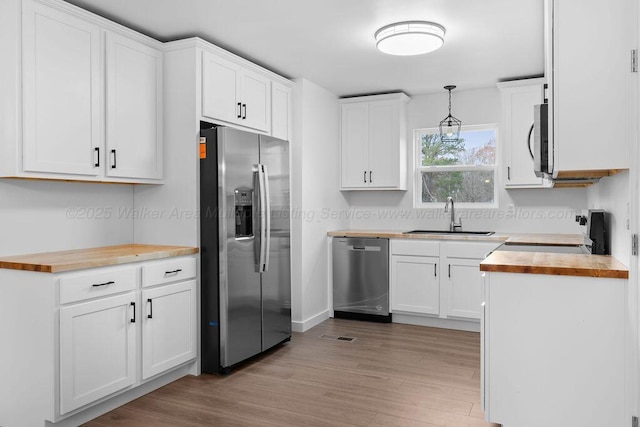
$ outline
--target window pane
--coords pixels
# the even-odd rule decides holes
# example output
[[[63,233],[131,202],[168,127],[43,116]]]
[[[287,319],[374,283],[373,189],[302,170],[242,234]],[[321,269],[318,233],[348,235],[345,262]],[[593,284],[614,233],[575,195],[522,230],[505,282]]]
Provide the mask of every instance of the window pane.
[[[419,136],[421,145],[420,164],[422,166],[461,165],[494,165],[496,148],[495,141],[495,129],[487,130],[461,131],[459,140],[452,142],[442,141],[438,133],[423,133]]]
[[[494,203],[494,171],[451,171],[447,172],[421,172],[422,190],[422,203],[444,203],[449,195],[453,198],[455,202],[470,203]]]

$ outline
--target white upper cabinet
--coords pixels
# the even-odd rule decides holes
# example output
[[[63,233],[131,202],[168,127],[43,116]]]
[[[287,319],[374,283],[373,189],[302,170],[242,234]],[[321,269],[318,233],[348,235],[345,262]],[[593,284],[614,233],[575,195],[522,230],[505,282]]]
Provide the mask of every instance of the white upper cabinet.
[[[9,59],[3,66],[15,73],[17,90],[7,90],[9,82],[0,85],[8,103],[24,107],[13,111],[9,116],[16,116],[6,124],[16,126],[6,133],[15,137],[0,139],[1,150],[6,157],[0,163],[0,176],[7,177],[136,183],[161,183],[163,162],[162,143],[162,70],[163,64],[160,43],[62,1],[44,0],[7,0],[0,3],[0,14],[10,14],[20,21],[18,4],[22,5],[22,29],[4,26],[1,32],[0,55]]]
[[[271,118],[271,82],[269,78],[252,71],[233,61],[224,58],[211,52],[204,51],[202,61],[203,65],[202,76],[202,115],[207,119],[226,122],[268,133],[270,132]]]
[[[341,155],[341,188],[356,188],[367,187],[368,154],[369,112],[369,106],[367,102],[341,105],[341,134],[342,138]]]
[[[240,67],[236,64],[208,52],[203,53],[202,89],[203,93],[202,100],[202,112],[203,116],[228,122],[235,123],[241,119],[241,102],[237,101],[240,97],[238,91],[238,72]]]
[[[344,99],[340,100],[341,106],[341,190],[406,190],[406,105],[410,100],[404,93],[388,94]]]
[[[534,118],[534,105],[544,103],[544,86],[545,80],[541,78],[499,83],[498,86],[502,95],[502,104],[501,147],[503,147],[503,175],[506,188],[537,188],[550,187],[550,181],[536,176],[534,172],[534,164],[532,155],[533,147],[533,134],[532,129]]]
[[[396,100],[389,101],[378,101],[370,103],[369,108],[369,146],[368,152],[369,184],[374,187],[397,188],[402,187],[401,182],[400,170],[401,148],[399,139],[405,130],[400,131],[401,111],[401,104]],[[406,143],[403,137],[402,141]]]
[[[44,172],[69,174],[96,178],[102,170],[97,166],[102,139],[101,42],[101,32],[98,26],[36,2],[28,2],[24,3],[23,25],[24,127],[23,152],[23,167],[25,172]]]
[[[269,79],[256,73],[243,69],[240,78],[240,87],[242,114],[241,118],[243,127],[244,126],[268,132],[270,131],[271,112],[271,83]]]
[[[144,44],[108,31],[106,35],[106,68],[107,108],[106,149],[107,155],[106,174],[113,177],[159,179],[162,175],[162,53]]]
[[[633,126],[637,126],[637,119],[631,115],[632,108],[631,49],[636,46],[637,28],[632,22],[634,2],[628,0],[592,1],[587,4],[580,0],[545,0],[546,74],[551,90],[549,94],[551,124],[553,144],[553,178],[583,177],[595,174],[587,171],[601,171],[605,174],[629,167],[629,142]]]
[[[291,88],[276,82],[272,82],[271,87],[271,136],[284,140],[290,140],[291,128]]]

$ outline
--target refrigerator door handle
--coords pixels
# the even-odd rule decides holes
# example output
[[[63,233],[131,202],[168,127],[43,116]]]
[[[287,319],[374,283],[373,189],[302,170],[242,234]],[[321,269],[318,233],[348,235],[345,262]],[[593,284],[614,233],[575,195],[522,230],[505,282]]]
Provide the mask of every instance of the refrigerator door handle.
[[[267,207],[268,191],[266,181],[265,165],[258,164],[258,175],[259,197],[259,234],[260,238],[259,253],[259,259],[257,268],[257,272],[261,273],[266,271],[267,243],[268,226],[267,221]]]
[[[271,215],[270,196],[269,177],[267,167],[266,165],[262,165],[263,176],[264,186],[264,200],[265,198],[264,211],[265,219],[264,223],[265,227],[263,233],[265,240],[265,254],[263,268],[264,273],[269,270],[270,253],[271,233]]]

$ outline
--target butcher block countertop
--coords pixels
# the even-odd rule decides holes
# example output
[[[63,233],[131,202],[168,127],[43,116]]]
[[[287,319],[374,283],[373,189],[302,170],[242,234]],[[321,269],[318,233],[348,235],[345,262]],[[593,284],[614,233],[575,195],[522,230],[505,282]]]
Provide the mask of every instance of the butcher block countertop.
[[[63,251],[0,257],[0,268],[9,269],[53,273],[108,266],[179,256],[188,255],[198,253],[199,249],[195,247],[150,245],[139,244],[122,245]]]
[[[391,230],[338,230],[329,232],[328,235],[334,237],[372,237],[402,239],[443,240],[490,241],[515,243],[533,245],[573,245],[578,246],[584,244],[585,237],[580,234],[546,234],[524,233],[496,233],[488,236],[482,235],[446,234],[405,234],[405,231]]]
[[[627,267],[611,256],[538,252],[495,251],[480,264],[480,270],[494,272],[520,273],[610,278],[628,278],[629,272]],[[511,244],[557,246],[579,246],[585,244],[585,237],[580,234],[547,234],[525,233],[496,233],[490,236],[478,235],[424,234],[407,234],[403,231],[393,230],[338,230],[327,233],[333,237],[362,237],[402,239],[435,240],[450,240],[504,242]]]
[[[480,270],[491,272],[521,273],[555,275],[612,278],[628,279],[629,272],[627,267],[611,256],[578,254],[508,251],[495,251],[480,263]]]

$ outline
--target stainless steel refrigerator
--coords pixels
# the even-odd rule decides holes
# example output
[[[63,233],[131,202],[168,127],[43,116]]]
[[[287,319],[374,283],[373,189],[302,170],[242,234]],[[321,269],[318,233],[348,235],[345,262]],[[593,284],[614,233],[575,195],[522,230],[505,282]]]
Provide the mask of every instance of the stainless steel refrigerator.
[[[291,335],[290,238],[289,146],[287,141],[224,127],[202,123],[200,147],[201,305],[202,371],[210,373],[227,373],[232,366],[290,339]]]

